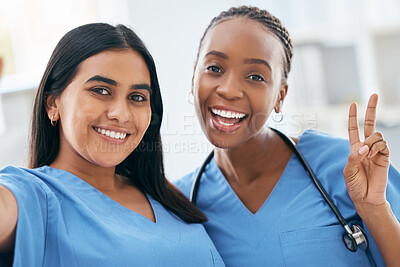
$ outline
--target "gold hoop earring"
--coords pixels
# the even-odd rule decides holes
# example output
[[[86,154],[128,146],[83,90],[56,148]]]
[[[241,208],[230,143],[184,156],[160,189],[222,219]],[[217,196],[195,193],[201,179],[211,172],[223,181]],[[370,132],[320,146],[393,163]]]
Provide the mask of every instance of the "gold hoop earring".
[[[52,115],[50,119],[50,122],[52,126],[56,126],[57,124],[57,120],[55,121],[53,121],[54,115]]]
[[[190,91],[187,97],[187,100],[189,104],[193,105],[194,103],[194,95],[192,91]]]

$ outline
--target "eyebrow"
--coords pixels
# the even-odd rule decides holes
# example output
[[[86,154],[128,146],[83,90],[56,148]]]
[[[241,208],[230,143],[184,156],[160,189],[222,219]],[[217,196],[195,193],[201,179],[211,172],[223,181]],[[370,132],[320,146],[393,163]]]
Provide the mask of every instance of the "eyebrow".
[[[228,55],[225,54],[225,53],[214,50],[210,51],[206,54],[206,57],[210,55],[214,55],[220,57],[224,59],[228,59]]]
[[[104,82],[105,83],[115,86],[117,85],[117,82],[109,78],[104,77],[99,75],[96,75],[92,77],[85,82],[86,83],[94,81]]]
[[[260,64],[264,65],[269,68],[270,71],[272,71],[271,67],[270,66],[266,61],[262,59],[252,58],[248,58],[243,60],[243,62],[246,64]]]
[[[247,58],[242,61],[246,64],[260,64],[264,65],[270,69],[270,71],[272,71],[271,67],[265,60],[256,58]],[[214,50],[210,51],[206,54],[206,57],[210,55],[214,55],[221,58],[226,59],[230,58],[228,56],[228,55],[222,52]]]
[[[95,75],[87,80],[85,83],[87,83],[95,81],[103,82],[109,84],[113,86],[117,86],[118,84],[115,80],[99,75]],[[137,89],[144,89],[150,91],[148,92],[152,92],[150,85],[146,83],[143,83],[139,84],[134,84],[130,86],[130,89],[134,90]]]
[[[149,84],[145,83],[141,83],[143,84],[135,84],[131,86],[130,85],[130,89],[134,90],[137,89],[143,89],[148,90],[151,94],[152,90]]]

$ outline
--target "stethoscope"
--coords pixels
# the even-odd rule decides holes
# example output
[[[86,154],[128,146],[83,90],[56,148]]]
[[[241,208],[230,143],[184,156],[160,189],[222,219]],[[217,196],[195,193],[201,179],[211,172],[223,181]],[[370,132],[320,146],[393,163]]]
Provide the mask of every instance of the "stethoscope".
[[[334,213],[337,218],[346,231],[343,234],[343,240],[346,247],[352,252],[356,252],[358,247],[364,251],[368,249],[369,243],[366,235],[362,227],[358,224],[354,224],[350,227],[331,199],[305,159],[300,151],[297,147],[293,140],[287,137],[286,135],[275,129],[270,128],[279,135],[286,144],[291,148],[298,158],[300,162],[310,177],[320,193]],[[214,150],[208,156],[196,174],[195,179],[192,185],[190,196],[190,201],[195,204],[199,187],[201,177],[208,163],[210,162],[214,155]]]

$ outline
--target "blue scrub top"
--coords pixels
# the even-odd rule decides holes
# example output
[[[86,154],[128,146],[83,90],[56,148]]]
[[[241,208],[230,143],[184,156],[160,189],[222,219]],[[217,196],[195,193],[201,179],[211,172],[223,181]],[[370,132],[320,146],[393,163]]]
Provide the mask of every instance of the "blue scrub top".
[[[201,178],[196,204],[198,208],[204,212],[209,220],[205,225],[206,229],[227,266],[370,266],[370,261],[374,260],[378,266],[385,266],[381,255],[377,248],[375,243],[365,226],[370,244],[369,253],[359,250],[354,253],[349,251],[345,246],[342,239],[344,229],[307,174],[296,156],[292,155],[280,179],[268,198],[256,214],[251,213],[243,204],[237,196],[216,164],[214,159],[208,164]],[[300,138],[297,146],[346,220],[351,223],[361,221],[349,196],[344,182],[343,171],[350,151],[348,141],[314,131],[308,130]],[[396,217],[400,219],[400,173],[391,165],[389,172],[389,180],[387,190],[387,198]],[[188,197],[196,171],[176,182],[177,187],[183,191]]]
[[[46,166],[34,170],[8,166],[0,171],[0,184],[10,189],[16,198],[18,205],[18,220],[16,232],[16,240],[14,252],[14,266],[127,266],[224,266],[223,262],[206,232],[201,224],[187,224],[175,215],[167,210],[158,202],[151,197],[147,195],[156,218],[156,223],[141,215],[124,207],[76,176],[68,172]]]

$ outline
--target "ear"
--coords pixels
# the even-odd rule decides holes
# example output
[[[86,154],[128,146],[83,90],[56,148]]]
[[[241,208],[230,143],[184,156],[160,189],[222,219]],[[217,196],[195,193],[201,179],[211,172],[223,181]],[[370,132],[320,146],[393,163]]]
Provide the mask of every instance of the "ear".
[[[48,115],[48,118],[54,121],[60,120],[59,119],[59,111],[57,105],[58,99],[56,96],[48,94],[46,97],[45,103],[46,111]]]
[[[191,90],[193,93],[194,83],[195,75],[197,67],[197,61],[194,66],[193,71],[191,83]]]
[[[286,84],[282,85],[279,91],[275,107],[274,108],[275,112],[278,113],[281,111],[285,97],[286,97],[288,89],[288,85],[285,83]]]

